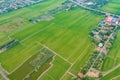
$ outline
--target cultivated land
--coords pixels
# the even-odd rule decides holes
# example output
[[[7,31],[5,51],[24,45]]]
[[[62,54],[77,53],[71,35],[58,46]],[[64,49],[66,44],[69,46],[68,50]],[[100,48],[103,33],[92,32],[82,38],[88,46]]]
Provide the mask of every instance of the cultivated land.
[[[32,18],[36,17],[50,10],[55,9],[55,8],[60,6],[63,1],[64,3],[64,0],[55,1],[55,0],[48,1],[46,0],[46,1],[35,5],[31,5],[31,6],[20,9],[17,10],[12,12],[1,15],[0,16],[0,45],[1,45],[7,42],[10,38],[8,34],[11,34],[12,35],[19,31],[24,29],[28,27],[34,25],[32,24],[28,21],[28,20]]]
[[[20,67],[23,71],[24,69],[20,66],[29,60],[32,56],[36,55],[36,53],[40,51],[40,49],[44,47],[52,51],[55,55],[54,59],[53,59],[52,63],[44,74],[41,75],[38,80],[60,80],[58,79],[67,80],[72,80],[72,77],[76,77],[77,74],[81,69],[88,61],[95,48],[95,46],[91,43],[92,41],[90,37],[88,36],[89,34],[97,25],[104,17],[90,12],[89,11],[78,8],[68,11],[63,11],[53,16],[55,18],[50,21],[42,21],[36,24],[33,24],[28,21],[30,19],[38,16],[50,10],[54,9],[60,5],[64,0],[50,0],[34,5],[18,10],[11,12],[6,14],[0,15],[0,45],[1,45],[13,39],[16,39],[20,41],[20,44],[19,44],[8,50],[0,54],[0,62],[3,68],[14,78],[14,74],[16,78],[16,79],[20,79],[19,74],[22,74],[22,72],[19,73],[19,69]],[[119,51],[120,46],[118,45],[120,40],[120,32],[118,32],[117,38],[114,42],[113,46],[108,55],[103,65],[102,69],[103,71],[107,71],[114,68],[116,66],[120,64],[120,52],[119,54],[120,50]],[[113,0],[104,7],[102,9],[109,12],[113,11],[113,13],[119,13],[119,0]],[[101,80],[108,80],[113,78],[113,80],[119,80],[120,76],[120,72],[118,72],[120,67],[118,67],[118,68],[114,70],[107,75],[102,78]],[[108,6],[113,6],[112,8],[108,8]],[[29,65],[27,63],[25,67]]]
[[[26,30],[31,29],[32,30],[34,27],[33,27],[33,24],[32,24],[28,21],[28,18],[31,18],[42,14],[42,13],[47,12],[49,10],[55,9],[57,7],[61,5],[61,2],[64,2],[60,0],[61,1],[51,0],[51,1],[46,1],[47,2],[40,3],[29,7],[27,7],[7,14],[4,14],[4,15],[0,15],[1,18],[0,18],[0,22],[1,22],[0,28],[2,28],[3,29],[4,27],[8,27],[9,30],[14,28],[12,26],[14,26],[17,27],[17,29],[12,30],[8,32],[5,32],[5,34],[7,34],[8,36],[4,38],[2,38],[2,35],[5,36],[3,35],[4,33],[3,32],[5,31],[3,30],[3,32],[1,31],[2,32],[1,34],[3,34],[1,35],[1,39],[0,40],[3,40],[1,41],[1,44],[3,44],[2,41],[4,41],[5,42],[6,41],[7,42],[8,41],[8,38],[7,37],[9,36],[11,38],[14,34],[18,33],[18,34],[21,34],[22,36],[21,31],[23,31],[24,30],[24,32],[26,32],[29,33],[30,32],[30,30],[28,32]],[[10,56],[8,56],[8,59],[10,57],[13,59],[13,61],[15,61],[12,57],[13,57],[17,59],[15,56],[15,55],[18,56],[18,54],[16,54],[16,52],[18,53],[20,50],[22,54],[25,54],[25,56],[24,57],[26,56],[29,57],[30,57],[25,54],[25,51],[28,52],[29,54],[32,55],[29,53],[29,50],[26,50],[31,48],[34,47],[33,49],[34,51],[37,51],[37,50],[35,50],[37,48],[37,45],[36,45],[36,48],[35,48],[35,46],[32,45],[35,45],[35,42],[32,42],[29,40],[30,41],[30,45],[25,45],[25,43],[27,42],[28,39],[27,39],[26,42],[24,42],[25,40],[21,42],[21,44],[15,47],[18,47],[18,49],[15,48],[13,48],[14,49],[14,51],[16,51],[16,52],[13,52],[12,50],[10,50]],[[5,55],[8,55],[8,53],[6,51],[5,54],[0,54],[1,60],[2,60],[2,58],[5,58]],[[20,22],[20,20],[18,20],[18,22],[14,22],[14,20],[17,21],[17,19],[20,19],[22,17],[22,19],[24,19],[23,23]],[[36,29],[40,29],[40,27],[37,27],[33,30],[33,33]],[[19,24],[20,23],[20,27],[19,28],[17,24]],[[9,26],[2,26],[8,24]],[[8,71],[11,71],[11,69],[8,70]],[[32,13],[32,14],[28,14],[28,13]],[[25,39],[21,37],[21,39]],[[33,27],[32,29],[30,28]],[[38,47],[39,50],[40,48]],[[33,54],[36,53],[34,52]],[[13,54],[14,56],[11,55]],[[45,8],[43,9],[43,7]],[[13,14],[12,16],[11,14]],[[33,14],[35,14],[34,16]],[[12,39],[14,39],[13,37]],[[21,50],[23,50],[23,52]],[[21,57],[20,55],[19,57]],[[24,60],[23,58],[22,60]],[[45,4],[46,4],[46,7]],[[30,52],[32,53],[31,51]],[[33,10],[35,10],[33,11]],[[39,24],[38,25],[39,26]],[[27,48],[25,49],[25,48]],[[18,61],[20,61],[18,60]],[[25,30],[24,29],[25,29]],[[31,34],[31,33],[30,33]],[[9,34],[9,35],[8,34]],[[17,36],[17,35],[16,35]],[[20,38],[20,37],[19,38]],[[17,38],[16,38],[17,39]],[[7,40],[7,41],[6,41]],[[38,44],[38,43],[37,44]],[[35,48],[35,49],[34,48]],[[6,53],[7,53],[7,54]],[[4,56],[4,57],[3,57]],[[7,56],[6,56],[7,57]],[[11,57],[12,56],[12,57]],[[8,60],[9,61],[9,60]],[[15,64],[16,64],[16,63]]]
[[[120,0],[109,0],[111,1],[100,9],[102,10],[113,13],[118,14],[120,14],[120,7],[119,3],[120,5]]]
[[[37,14],[31,17],[28,17],[32,15],[31,14],[35,14],[34,13],[31,9],[31,12],[32,13],[27,15],[27,13],[31,13],[29,11],[29,9],[33,8],[34,10],[38,11],[35,7],[44,5],[45,3],[45,2],[33,6],[27,7],[29,8],[20,9],[20,13],[19,11],[15,11],[4,15],[2,15],[1,22],[3,22],[1,26],[1,28],[4,23],[4,22],[7,23],[11,22],[15,19],[16,19],[20,18],[17,16],[21,15],[20,19],[21,18],[23,19],[27,22],[25,23],[21,24],[20,28],[18,28],[12,31],[8,32],[11,35],[7,34],[13,39],[15,39],[20,40],[20,44],[8,50],[1,54],[0,55],[0,62],[2,63],[2,67],[10,73],[14,72],[20,65],[33,55],[37,53],[41,48],[42,47],[41,43],[50,49],[54,51],[55,55],[56,55],[52,64],[53,64],[43,76],[39,77],[41,79],[39,80],[44,80],[48,79],[55,80],[63,79],[65,77],[75,77],[72,75],[76,75],[79,70],[83,67],[89,58],[92,53],[94,49],[94,45],[92,43],[91,45],[91,40],[88,36],[90,31],[95,28],[99,21],[100,21],[104,18],[102,16],[96,15],[85,10],[79,9],[75,9],[68,12],[61,12],[55,15],[53,20],[46,22],[48,21],[43,21],[35,25],[32,24],[27,21],[30,18],[31,18],[38,15]],[[47,8],[43,7],[45,8],[41,8],[41,13],[45,12],[45,10],[49,10],[47,6]],[[49,4],[56,3],[55,0],[51,0],[53,1],[49,1]],[[55,7],[57,5],[53,5],[52,7],[51,5],[51,9]],[[6,18],[9,21],[7,22],[5,22]],[[62,1],[56,1],[60,3]],[[12,14],[15,13],[14,15],[11,15],[10,14]],[[6,15],[8,15],[10,16],[8,17],[9,16],[6,17]]]
[[[82,67],[88,59],[90,56],[90,55],[94,49],[94,47],[90,42],[90,38],[88,37],[89,31],[91,31],[97,24],[94,20],[99,22],[102,18],[101,16],[95,15],[91,13],[81,9],[77,9],[67,12],[62,12],[54,16],[55,18],[52,20],[48,22],[41,22],[37,24],[36,25],[21,31],[12,36],[13,37],[16,39],[21,40],[21,44],[16,46],[13,48],[7,51],[2,54],[0,59],[2,63],[2,65],[6,70],[10,72],[12,71],[24,61],[29,56],[40,49],[38,41],[47,46],[51,49],[55,51],[58,56],[56,57],[55,58],[52,68],[47,72],[45,74],[49,74],[49,75],[53,76],[54,79],[60,79],[62,76],[67,70],[70,67],[70,71],[75,74],[80,70],[80,67]],[[56,74],[53,75],[54,70],[57,71]],[[45,75],[42,77],[44,78],[43,79],[48,77]],[[81,24],[83,23],[90,23],[88,24]],[[30,51],[26,49],[30,49],[32,51]],[[61,65],[61,66],[59,69],[58,67]],[[70,66],[71,64],[72,66],[71,68]],[[81,15],[84,14],[86,15]],[[72,20],[75,19],[74,21]],[[30,45],[31,43],[31,47]],[[24,46],[25,44],[25,48]],[[16,53],[17,51],[17,55]],[[4,57],[5,55],[6,57]],[[23,57],[21,57],[22,55]],[[5,58],[7,57],[7,59]],[[18,58],[16,58],[17,56]],[[19,58],[20,56],[21,58]],[[58,58],[58,62],[57,60]],[[17,60],[17,64],[16,62]],[[82,60],[82,64],[81,62]],[[33,46],[34,45],[36,46]],[[15,52],[12,52],[13,51]],[[21,52],[18,52],[19,51]]]

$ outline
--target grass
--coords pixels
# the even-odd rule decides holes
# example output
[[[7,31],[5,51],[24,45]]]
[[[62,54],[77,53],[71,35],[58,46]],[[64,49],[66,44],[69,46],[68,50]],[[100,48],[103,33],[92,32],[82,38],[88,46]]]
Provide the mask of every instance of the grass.
[[[120,5],[120,0],[110,0],[110,2],[108,4],[101,8],[101,10],[102,10],[113,13],[118,14],[120,14],[120,7],[119,3]]]
[[[117,76],[112,78],[114,80],[119,80],[120,79],[120,75]]]
[[[30,26],[26,25],[26,26],[19,30],[14,30],[15,34],[13,34],[11,33],[10,35],[12,38],[20,40],[20,44],[12,48],[1,54],[0,55],[0,62],[1,62],[3,67],[9,72],[11,72],[13,71],[32,55],[34,55],[41,47],[41,45],[37,42],[39,42],[47,46],[56,52],[56,54],[60,55],[61,56],[56,56],[54,61],[53,62],[53,66],[39,79],[42,80],[59,80],[64,74],[67,71],[71,64],[74,64],[70,70],[70,72],[71,72],[76,75],[77,72],[81,70],[80,69],[86,62],[88,60],[94,49],[94,45],[91,44],[91,40],[88,36],[90,31],[95,28],[98,23],[103,19],[103,16],[96,15],[85,10],[81,9],[73,9],[75,10],[67,11],[69,12],[64,11],[54,15],[54,19],[50,21],[42,21],[35,25],[30,24]],[[3,14],[3,16],[0,20],[1,20],[4,22],[5,19],[14,19],[15,16],[21,15],[21,13],[25,13],[21,11],[23,10],[19,11],[14,15],[5,18]],[[25,16],[26,21],[28,18],[28,16],[24,14],[23,17]],[[63,59],[65,59],[71,63],[69,63],[67,62]],[[39,4],[37,4],[36,7],[41,4],[43,4],[41,3]],[[44,9],[48,11],[48,7]],[[51,0],[55,3],[56,0]],[[29,12],[29,10],[24,10],[27,12]],[[15,12],[11,12],[10,14],[14,13]],[[70,75],[65,75],[65,77],[68,76]],[[32,13],[29,15],[30,16]]]
[[[48,59],[48,60],[44,65],[39,68],[37,72],[35,71],[31,74],[30,75],[29,79],[32,80],[37,80],[41,74],[45,71],[51,66],[50,63],[52,60],[52,58]]]
[[[102,80],[109,80],[115,77],[120,75],[120,67],[118,68],[114,71],[110,73],[101,79]],[[118,80],[120,79],[116,79],[114,80]]]
[[[42,54],[38,52],[38,53],[29,58],[29,59],[22,64],[19,68],[9,75],[9,78],[12,80],[21,80],[25,78],[25,76],[26,78],[29,73],[30,75],[29,79],[30,77],[30,80],[36,80],[39,76],[39,75],[43,73],[41,72],[43,72],[50,67],[50,64],[49,64],[52,60],[52,58],[49,59],[45,62],[47,63],[45,63],[35,72],[32,71],[34,71],[35,69],[36,68],[31,65],[30,64],[31,60],[32,61],[39,55],[43,56],[43,54]],[[30,74],[30,73],[32,72],[34,72],[32,74]]]
[[[67,73],[63,79],[61,80],[73,80],[73,76],[71,76],[71,75]]]
[[[5,79],[2,75],[1,73],[0,75],[0,80],[5,80]]]
[[[59,80],[61,77],[63,75],[70,65],[70,64],[66,62],[62,59],[58,57],[56,57],[53,63],[54,64],[51,69],[42,76],[43,77],[39,79],[42,80],[49,80],[47,79],[52,80]]]
[[[21,45],[16,46],[13,48],[7,51],[2,54],[0,54],[0,60],[2,64],[2,65],[6,70],[10,72],[12,71],[18,66],[26,60],[31,54],[35,54],[34,52],[38,50],[39,50],[40,46],[37,43],[33,45],[32,44],[38,41],[46,45],[50,48],[52,49],[60,55],[72,63],[74,63],[75,59],[79,57],[78,61],[76,61],[71,71],[75,74],[76,73],[80,70],[80,66],[84,66],[83,65],[90,56],[90,55],[94,49],[94,46],[89,44],[91,44],[91,41],[89,37],[88,36],[90,31],[96,27],[97,23],[96,22],[98,22],[103,18],[103,17],[96,15],[81,9],[76,9],[69,12],[62,12],[54,16],[56,18],[48,22],[41,22],[35,25],[25,29],[19,32],[12,36],[12,37],[21,41]],[[70,64],[69,65],[66,61],[64,65],[62,65],[60,66],[62,67],[66,65],[67,67],[62,71],[64,72],[60,73],[62,70],[56,72],[57,75],[58,73],[58,77],[54,75],[52,75],[55,68],[57,70],[60,65],[57,63],[55,58],[55,63],[53,63],[54,65],[47,74],[47,75],[51,73],[51,76],[55,76],[52,78],[57,79],[59,79],[64,73],[68,68]],[[58,60],[59,64],[61,62],[64,62],[64,60],[62,61],[60,59],[60,62]],[[87,45],[90,45],[89,48],[85,48],[89,46]],[[75,14],[73,15],[71,17],[71,14]],[[84,14],[84,16],[81,15]],[[83,57],[87,56],[86,57],[86,58]],[[64,17],[64,21],[63,19]],[[89,17],[89,21],[88,19]],[[95,22],[93,21],[97,21]],[[31,47],[30,45],[31,43]],[[82,60],[82,64],[81,62]],[[90,24],[87,24],[88,23]],[[83,51],[84,50],[86,51]]]
[[[32,55],[33,55],[40,50],[41,46],[40,45],[36,43],[31,43],[33,44],[30,44],[26,46],[22,45],[23,44],[18,45],[11,49],[1,54],[0,55],[0,62],[1,62],[3,67],[8,71],[10,72],[15,69],[15,68],[21,64]]]
[[[28,20],[35,17],[39,16],[44,13],[48,11],[57,8],[55,7],[59,7],[64,0],[58,0],[60,1],[52,0],[46,0],[46,1],[39,3],[35,5],[33,5],[20,9],[4,14],[0,15],[0,32],[7,32],[3,34],[5,35],[8,34],[12,35],[19,31],[20,31],[28,27],[33,26],[33,24],[31,24]],[[1,37],[2,35],[1,33],[0,36],[0,45],[4,44],[5,42],[4,43],[1,39],[4,39]],[[19,21],[20,17],[23,21],[23,23],[20,23],[20,19]],[[4,38],[6,41],[7,43],[7,37],[4,37]],[[19,27],[18,25],[19,22]],[[15,22],[16,21],[18,22]]]
[[[6,34],[2,32],[0,32],[0,44],[2,45],[9,41],[8,34]]]

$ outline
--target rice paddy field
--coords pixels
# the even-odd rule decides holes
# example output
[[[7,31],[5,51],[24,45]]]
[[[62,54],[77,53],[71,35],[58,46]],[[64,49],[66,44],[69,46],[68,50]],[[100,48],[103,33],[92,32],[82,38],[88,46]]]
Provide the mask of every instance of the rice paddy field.
[[[120,14],[120,7],[119,3],[120,5],[120,0],[109,0],[109,3],[102,7],[101,10],[102,10],[113,13],[118,14]]]
[[[92,45],[89,36],[88,38],[89,33],[97,24],[94,20],[99,22],[103,17],[101,16],[95,15],[91,13],[84,10],[78,9],[76,9],[69,12],[62,12],[54,16],[55,18],[52,20],[48,22],[44,21],[37,24],[33,26],[30,26],[30,28],[25,29],[11,36],[12,37],[21,41],[21,44],[20,44],[9,50],[5,52],[0,55],[1,58],[0,59],[1,62],[3,67],[9,72],[13,71],[13,70],[21,64],[28,58],[33,54],[35,54],[41,47],[41,45],[37,42],[39,42],[45,45],[51,49],[55,51],[58,56],[56,56],[54,62],[53,60],[53,65],[40,79],[40,80],[44,80],[50,78],[51,80],[54,79],[59,79],[63,76],[64,78],[64,74],[70,67],[70,72],[76,75],[82,66],[84,66],[85,62],[88,60],[94,49],[94,45]],[[85,14],[84,16],[81,14]],[[74,21],[72,20],[75,19]],[[85,24],[88,23],[90,24]],[[89,21],[88,19],[89,17]],[[7,56],[7,60],[6,58]]]
[[[45,0],[47,1],[38,4],[27,7],[8,13],[1,15],[0,16],[0,45],[2,45],[9,41],[13,39],[19,40],[20,42],[19,44],[0,54],[0,61],[1,65],[9,74],[10,79],[15,80],[15,79],[20,80],[28,74],[33,68],[29,66],[28,62],[33,57],[40,51],[43,47],[44,46],[53,51],[55,55],[53,59],[49,61],[52,63],[50,64],[45,64],[45,67],[48,69],[44,71],[42,75],[36,74],[31,76],[38,76],[35,78],[30,78],[33,80],[37,78],[39,80],[72,80],[73,77],[77,75],[77,74],[81,69],[87,62],[92,54],[95,48],[95,47],[91,42],[91,38],[89,37],[89,33],[96,27],[99,22],[105,18],[106,17],[96,14],[92,13],[86,10],[84,10],[80,8],[76,8],[69,11],[63,11],[58,13],[54,15],[52,20],[48,21],[43,21],[39,22],[36,24],[32,24],[29,20],[29,19],[42,15],[42,14],[47,12],[60,6],[62,5],[60,4],[66,0]],[[103,72],[111,69],[118,65],[119,65],[120,61],[119,45],[120,37],[120,32],[118,32],[117,38],[114,42],[113,46],[108,55],[103,65],[102,70]],[[119,14],[119,10],[120,6],[119,7],[120,0],[112,0],[101,9],[110,12]],[[108,80],[113,78],[113,80],[119,80],[120,71],[118,67],[117,69],[102,78],[101,80]],[[26,71],[26,73],[24,73],[24,72],[24,67]],[[40,69],[44,69],[44,67]]]
[[[19,69],[22,69],[23,73],[25,74],[23,70],[22,65],[26,63],[25,67],[28,66],[27,61],[40,50],[43,46],[44,45],[50,49],[54,51],[55,55],[54,60],[53,58],[52,63],[49,67],[46,72],[40,76],[39,76],[38,80],[60,80],[58,79],[68,80],[72,79],[73,75],[76,75],[85,64],[88,60],[95,48],[93,44],[92,45],[91,40],[88,35],[89,35],[90,31],[95,28],[98,23],[104,18],[104,16],[100,16],[82,9],[78,8],[74,9],[70,11],[63,11],[59,13],[54,15],[54,19],[53,19],[49,21],[42,21],[36,24],[33,24],[28,21],[30,19],[55,8],[59,6],[65,0],[58,0],[60,1],[53,0],[49,0],[51,1],[47,1],[35,5],[11,12],[6,14],[0,15],[0,19],[1,25],[0,23],[0,28],[3,29],[0,34],[1,45],[7,42],[12,39],[20,40],[20,44],[19,44],[8,50],[0,54],[0,61],[2,66],[9,74],[11,79],[14,80],[14,78],[19,80],[22,76],[22,72],[19,72]],[[6,28],[7,26],[8,30],[6,31],[5,32]],[[29,67],[28,70],[29,70],[33,69]]]

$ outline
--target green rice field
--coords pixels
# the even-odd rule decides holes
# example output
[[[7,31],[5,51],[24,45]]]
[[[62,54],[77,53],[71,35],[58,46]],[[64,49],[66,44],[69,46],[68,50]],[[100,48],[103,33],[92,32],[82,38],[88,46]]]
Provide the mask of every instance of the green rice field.
[[[27,7],[8,13],[1,15],[0,16],[0,45],[2,45],[9,41],[13,39],[18,40],[21,42],[17,45],[0,54],[0,62],[2,67],[9,73],[9,76],[7,76],[13,80],[19,80],[23,79],[26,75],[30,74],[30,71],[28,71],[33,69],[33,67],[29,66],[29,60],[36,55],[38,51],[44,47],[48,48],[49,50],[53,51],[55,56],[46,63],[45,66],[40,69],[39,70],[43,73],[36,73],[36,75],[31,74],[33,75],[31,76],[36,76],[37,75],[37,79],[40,80],[72,80],[86,63],[87,63],[95,48],[94,44],[92,44],[92,40],[89,36],[89,34],[92,30],[96,28],[98,23],[105,18],[105,16],[99,15],[80,8],[75,8],[69,11],[63,11],[53,15],[53,19],[49,21],[41,21],[36,24],[29,22],[29,19],[31,19],[41,15],[47,12],[60,6],[62,5],[60,4],[66,0],[47,0],[43,2],[38,4]],[[103,72],[108,70],[112,68],[120,63],[120,55],[119,50],[120,46],[118,45],[120,40],[120,32],[118,32],[117,38],[114,42],[113,46],[107,56],[103,65],[102,70]],[[106,10],[106,11],[119,14],[119,0],[112,0],[112,1],[103,7],[102,10]],[[120,74],[120,73],[116,72],[119,71],[119,68],[114,71],[103,77],[101,80],[108,80],[117,76],[119,76],[118,77],[114,79],[118,79]],[[24,69],[26,69],[26,73],[25,74]],[[42,72],[41,70],[43,70],[45,69],[46,70]],[[19,74],[23,74],[20,77]],[[31,78],[32,80],[36,78]]]

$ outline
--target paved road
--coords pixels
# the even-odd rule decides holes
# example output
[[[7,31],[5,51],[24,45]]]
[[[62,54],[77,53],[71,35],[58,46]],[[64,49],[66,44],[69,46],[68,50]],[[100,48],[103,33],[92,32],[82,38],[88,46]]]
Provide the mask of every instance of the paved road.
[[[84,5],[82,4],[84,3],[79,3],[75,1],[71,0],[70,1],[79,6],[85,9],[99,13],[106,15],[108,14],[113,16],[120,17],[120,16],[115,14],[104,11],[91,8]]]

